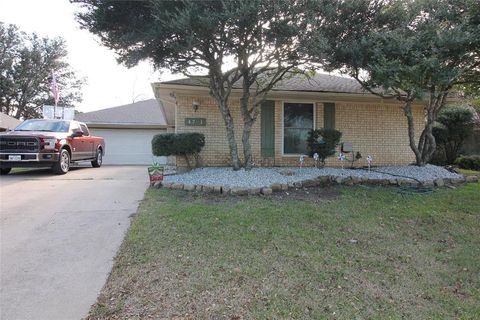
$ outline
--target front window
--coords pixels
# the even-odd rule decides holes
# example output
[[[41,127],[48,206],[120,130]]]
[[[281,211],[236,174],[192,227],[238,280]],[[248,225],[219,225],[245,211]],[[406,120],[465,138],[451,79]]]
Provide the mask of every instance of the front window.
[[[314,128],[314,105],[310,103],[284,103],[284,154],[307,154],[307,140],[309,131]]]
[[[32,131],[53,132],[68,132],[69,128],[69,122],[60,120],[26,120],[15,128],[15,131]]]

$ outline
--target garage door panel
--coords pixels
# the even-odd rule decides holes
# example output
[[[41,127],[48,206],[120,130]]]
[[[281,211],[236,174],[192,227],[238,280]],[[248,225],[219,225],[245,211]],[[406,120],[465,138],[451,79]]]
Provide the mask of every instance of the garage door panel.
[[[157,162],[161,164],[166,164],[166,157],[156,157],[152,155],[151,148],[151,141],[154,135],[167,132],[164,130],[140,129],[91,129],[93,135],[99,136],[105,138],[106,150],[105,155],[103,160],[105,164],[121,164],[144,165],[148,165],[153,162]]]

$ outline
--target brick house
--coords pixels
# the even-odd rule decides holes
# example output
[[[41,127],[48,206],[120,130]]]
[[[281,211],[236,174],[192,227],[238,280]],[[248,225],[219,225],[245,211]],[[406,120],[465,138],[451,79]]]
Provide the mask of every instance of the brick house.
[[[299,154],[306,154],[306,135],[311,128],[335,128],[343,133],[342,142],[352,143],[354,152],[359,152],[364,156],[357,164],[363,167],[367,155],[372,155],[376,165],[395,165],[414,163],[414,155],[409,146],[407,131],[407,122],[400,104],[395,100],[385,100],[364,91],[360,85],[353,79],[318,73],[314,78],[295,77],[287,79],[277,84],[261,107],[261,112],[252,130],[251,143],[254,160],[257,165],[278,166],[293,166],[298,164]],[[214,99],[209,94],[208,82],[198,78],[183,79],[156,83],[152,84],[157,99],[164,105],[173,105],[175,109],[175,129],[176,133],[187,132],[199,132],[205,134],[206,144],[201,154],[205,166],[229,166],[229,151],[223,118]],[[240,156],[242,156],[241,134],[243,128],[239,105],[240,89],[235,87],[230,98],[230,107],[235,125],[235,133]],[[421,104],[413,105],[417,136],[423,126],[423,108]],[[327,159],[326,166],[338,166],[340,162],[334,157]],[[177,166],[184,166],[183,159],[177,158]],[[312,164],[312,159],[306,158],[306,165]]]

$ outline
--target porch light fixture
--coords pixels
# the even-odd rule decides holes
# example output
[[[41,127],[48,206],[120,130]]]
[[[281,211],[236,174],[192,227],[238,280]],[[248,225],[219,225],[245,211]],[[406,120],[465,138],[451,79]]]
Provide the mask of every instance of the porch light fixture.
[[[192,107],[195,113],[197,111],[200,105],[200,102],[196,100],[193,100],[192,105]]]

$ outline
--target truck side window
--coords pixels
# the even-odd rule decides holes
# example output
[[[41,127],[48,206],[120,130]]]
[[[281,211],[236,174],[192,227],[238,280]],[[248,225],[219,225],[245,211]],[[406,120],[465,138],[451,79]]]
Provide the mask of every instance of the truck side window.
[[[71,122],[70,128],[71,132],[74,132],[80,130],[80,128],[78,124],[79,123]]]
[[[85,125],[81,124],[80,125],[81,129],[84,133],[84,136],[89,136],[89,131],[87,127]]]

